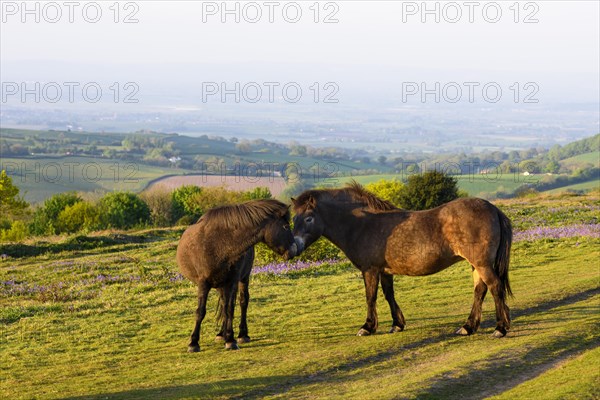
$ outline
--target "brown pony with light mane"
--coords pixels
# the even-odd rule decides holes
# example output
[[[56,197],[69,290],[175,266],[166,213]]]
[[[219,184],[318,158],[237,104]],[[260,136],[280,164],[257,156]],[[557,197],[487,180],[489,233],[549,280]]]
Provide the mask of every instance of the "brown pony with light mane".
[[[400,209],[370,193],[354,181],[347,188],[305,191],[296,199],[292,199],[295,212],[294,223],[294,235],[301,251],[323,235],[342,250],[354,265],[362,271],[366,292],[368,310],[366,321],[357,334],[361,336],[373,334],[379,325],[376,308],[377,288],[380,281],[386,299],[389,304],[393,321],[391,333],[404,330],[405,319],[394,297],[392,274],[422,276],[436,273],[463,259],[472,265],[474,285],[474,300],[471,312],[465,324],[455,332],[460,335],[470,335],[479,329],[483,300],[489,288],[494,298],[497,324],[493,337],[504,337],[510,327],[509,309],[506,303],[506,295],[511,293],[508,275],[510,251],[512,240],[512,229],[510,221],[499,209],[486,200],[475,198],[462,198],[427,211],[409,211]]]

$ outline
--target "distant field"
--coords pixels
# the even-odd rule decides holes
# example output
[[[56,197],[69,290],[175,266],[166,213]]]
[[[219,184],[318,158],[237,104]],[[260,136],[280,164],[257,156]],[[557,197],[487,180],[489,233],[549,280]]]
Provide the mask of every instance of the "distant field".
[[[600,181],[596,180],[591,180],[593,181],[589,181],[571,185],[565,186],[547,191],[544,193],[552,193],[552,194],[564,192],[568,190],[579,191],[585,191],[589,190],[600,189]]]
[[[561,160],[560,164],[565,167],[570,166],[580,165],[591,164],[596,167],[600,167],[600,151],[588,152],[590,153],[581,154],[576,156]]]
[[[232,190],[241,191],[246,191],[251,190],[257,187],[267,187],[274,197],[279,196],[285,188],[286,182],[284,178],[280,177],[261,177],[257,178],[233,176],[187,175],[189,176],[172,176],[161,179],[154,182],[148,188],[164,188],[168,190],[172,190],[184,185],[194,185],[202,187],[209,187],[224,186]]]
[[[45,157],[41,158],[3,158],[1,168],[6,170],[28,202],[40,202],[54,194],[69,191],[91,192],[120,190],[137,192],[141,190],[152,180],[167,174],[181,174],[189,172],[185,170],[156,167],[126,161],[87,157]]]

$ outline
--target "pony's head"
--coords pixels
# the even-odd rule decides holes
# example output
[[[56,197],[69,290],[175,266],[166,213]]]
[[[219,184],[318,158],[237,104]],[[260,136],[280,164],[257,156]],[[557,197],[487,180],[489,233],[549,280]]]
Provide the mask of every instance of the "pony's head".
[[[281,255],[287,260],[288,260],[300,254],[301,250],[299,248],[291,231],[290,224],[290,214],[289,207],[285,205],[285,207],[278,209],[267,222],[264,229],[264,243],[273,251]]]
[[[318,193],[314,191],[303,192],[297,199],[292,198],[295,215],[293,220],[294,222],[294,237],[300,252],[301,252],[322,236],[325,228],[325,225],[317,207],[317,197]]]
[[[323,235],[326,228],[323,216],[325,205],[327,205],[328,212],[338,212],[359,209],[367,210],[370,212],[384,212],[397,209],[394,205],[387,201],[383,200],[366,190],[359,184],[355,181],[351,181],[345,188],[335,189],[308,190],[299,195],[297,199],[291,198],[295,213],[294,222],[294,236],[301,252],[309,246]]]

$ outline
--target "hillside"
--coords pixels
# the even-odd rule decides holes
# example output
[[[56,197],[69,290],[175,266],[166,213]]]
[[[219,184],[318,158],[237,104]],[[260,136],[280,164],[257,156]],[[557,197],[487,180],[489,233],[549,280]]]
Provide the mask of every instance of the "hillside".
[[[600,149],[595,151],[589,152],[566,158],[561,160],[560,163],[563,167],[572,169],[575,168],[583,168],[589,165],[596,167],[600,167]]]
[[[498,202],[512,220],[516,231],[509,272],[515,296],[509,300],[514,325],[505,340],[490,338],[494,325],[493,301],[487,296],[481,330],[471,337],[455,337],[452,332],[463,323],[471,308],[472,288],[469,266],[463,262],[430,277],[395,277],[396,295],[408,322],[404,333],[386,334],[391,322],[383,295],[379,297],[380,332],[372,337],[354,336],[364,320],[364,288],[359,271],[343,260],[256,268],[250,286],[249,330],[252,341],[237,352],[225,352],[221,343],[214,343],[216,294],[211,292],[207,317],[202,330],[200,353],[185,353],[196,303],[194,286],[177,274],[174,255],[182,228],[99,234],[91,237],[46,238],[19,245],[0,245],[0,253],[7,254],[0,262],[0,321],[2,328],[3,384],[0,388],[1,398],[108,398],[112,399],[239,398],[483,398],[539,399],[541,391],[545,399],[596,398],[600,392],[597,366],[600,361],[598,333],[600,293],[596,263],[600,241],[600,200],[590,196],[557,196]]]

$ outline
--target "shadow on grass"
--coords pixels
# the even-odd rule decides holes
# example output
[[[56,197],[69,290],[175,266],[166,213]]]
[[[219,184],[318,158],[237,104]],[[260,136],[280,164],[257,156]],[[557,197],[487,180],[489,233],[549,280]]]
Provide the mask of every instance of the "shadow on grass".
[[[217,382],[132,390],[91,396],[70,397],[71,400],[102,398],[116,399],[125,398],[145,398],[175,399],[186,397],[209,398],[221,397],[250,399],[285,393],[291,389],[320,383],[325,384],[334,378],[337,383],[357,379],[353,371],[360,368],[373,366],[400,355],[405,351],[450,340],[456,336],[448,332],[396,347],[365,357],[353,360],[310,374],[269,376],[253,378],[229,379]],[[597,340],[586,332],[570,332],[572,334],[556,338],[550,345],[546,344],[515,355],[482,361],[478,367],[459,377],[440,378],[433,382],[429,388],[417,394],[417,398],[430,398],[469,397],[480,398],[484,390],[486,396],[504,392],[522,382],[524,377],[529,380],[532,369],[540,374],[555,363],[560,358],[582,352],[598,345]],[[582,301],[600,293],[600,288],[594,288],[582,292],[513,312],[515,318],[532,315]],[[594,311],[586,307],[577,307],[573,314],[589,314]]]
[[[154,240],[142,235],[111,234],[106,236],[97,236],[97,237],[81,235],[70,237],[59,243],[53,243],[40,241],[32,245],[21,243],[0,244],[0,253],[4,254],[12,258],[20,258],[37,256],[49,253],[54,254],[69,251],[78,251],[99,249],[117,245],[143,244]],[[120,252],[126,250],[122,247],[111,252]]]
[[[535,378],[567,358],[584,352],[600,345],[598,341],[588,330],[567,332],[549,343],[545,342],[524,352],[516,352],[512,354],[503,353],[501,358],[496,358],[482,361],[476,368],[471,368],[468,373],[461,376],[447,376],[436,379],[429,388],[416,395],[416,399],[465,398],[482,398],[500,394],[528,380]],[[600,294],[600,288],[592,288],[579,293],[569,295],[561,299],[549,301],[529,308],[514,311],[513,316],[517,318],[550,311],[555,308],[572,305],[568,310],[562,310],[556,313],[556,319],[557,323],[568,320],[575,320],[598,313],[598,307],[594,305],[590,306],[574,305]],[[537,321],[527,320],[533,325]]]
[[[156,388],[136,389],[113,393],[106,393],[94,395],[89,395],[77,396],[65,398],[65,400],[109,399],[166,399],[195,398],[202,399],[223,397],[228,398],[237,394],[242,393],[248,390],[258,390],[262,387],[276,384],[273,382],[285,382],[293,377],[287,376],[270,376],[268,377],[229,379],[217,382],[169,386]]]

